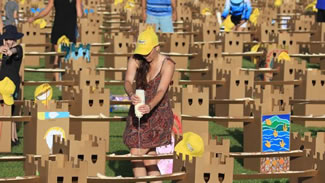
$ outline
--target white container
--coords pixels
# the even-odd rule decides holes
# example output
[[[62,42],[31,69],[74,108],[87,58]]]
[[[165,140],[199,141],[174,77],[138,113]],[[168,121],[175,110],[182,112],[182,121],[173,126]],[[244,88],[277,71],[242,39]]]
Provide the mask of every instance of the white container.
[[[145,91],[141,89],[137,89],[136,91],[136,95],[141,99],[141,103],[140,101],[141,104],[145,104]]]
[[[135,106],[135,113],[136,115],[139,119],[139,121],[142,116],[143,116],[141,112],[138,111],[139,106],[140,106],[144,104],[145,104],[145,91],[141,89],[137,89],[136,91],[136,95],[140,98],[141,102]]]

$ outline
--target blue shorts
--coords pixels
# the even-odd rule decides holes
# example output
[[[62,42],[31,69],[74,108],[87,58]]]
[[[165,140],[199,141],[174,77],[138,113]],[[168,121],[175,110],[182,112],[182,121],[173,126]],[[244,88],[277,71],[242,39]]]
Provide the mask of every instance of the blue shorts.
[[[146,24],[155,24],[156,26],[156,31],[157,33],[160,27],[161,32],[166,33],[173,33],[174,31],[172,19],[172,16],[154,16],[147,14]]]

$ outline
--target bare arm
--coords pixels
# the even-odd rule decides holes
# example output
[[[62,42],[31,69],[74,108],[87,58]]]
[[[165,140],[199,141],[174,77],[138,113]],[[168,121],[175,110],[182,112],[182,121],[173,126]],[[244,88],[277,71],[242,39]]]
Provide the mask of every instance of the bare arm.
[[[175,68],[175,64],[173,62],[167,61],[163,66],[161,73],[161,80],[158,87],[156,95],[154,97],[148,104],[151,110],[161,101],[165,94],[168,88],[173,77],[174,72]]]
[[[135,92],[133,86],[133,85],[135,78],[138,66],[138,64],[135,59],[131,58],[128,63],[127,67],[127,71],[126,71],[124,87],[125,91],[131,100],[133,105],[135,105],[141,102],[141,100],[137,95],[136,97]]]
[[[177,0],[171,0],[172,11],[172,15],[173,21],[176,21],[177,19]]]
[[[147,4],[146,0],[142,0],[142,18],[145,23],[146,21],[146,16],[147,18],[146,9]]]
[[[77,15],[78,17],[82,17],[83,11],[82,13],[82,9],[81,0],[76,0],[76,5]]]
[[[136,73],[137,68],[138,66],[136,62],[132,57],[128,62],[127,69],[125,77],[124,87],[125,91],[130,98],[134,93],[133,85]]]
[[[17,13],[17,11],[14,11],[13,17],[16,19],[18,18]]]
[[[38,18],[42,18],[48,15],[51,11],[54,5],[54,0],[49,0],[48,3],[47,7],[42,11],[38,14],[33,17],[29,18],[28,21],[29,22],[31,23],[32,22],[35,20],[40,19]]]
[[[146,14],[146,7],[147,3],[146,0],[142,0],[142,12],[144,13],[145,12]]]

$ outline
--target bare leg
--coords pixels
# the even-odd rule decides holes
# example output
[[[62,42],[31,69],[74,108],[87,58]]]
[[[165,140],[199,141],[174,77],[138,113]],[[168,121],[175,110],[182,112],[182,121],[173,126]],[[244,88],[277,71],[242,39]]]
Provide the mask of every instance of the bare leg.
[[[12,122],[11,125],[11,136],[12,140],[11,138],[12,142],[14,142],[18,141],[18,139],[16,127],[16,123],[14,122]]]
[[[157,165],[158,161],[159,160],[144,160],[144,165],[145,165],[148,172],[148,176],[154,176],[161,175],[160,171],[159,170]],[[155,155],[157,154],[155,150],[155,147],[154,149],[150,149],[148,153],[146,154]],[[153,181],[150,183],[162,183],[162,181]]]
[[[147,171],[145,167],[144,162],[143,160],[132,160],[133,168],[134,177],[148,176],[147,175]],[[131,148],[130,151],[131,154],[134,155],[142,155],[146,154],[149,150],[150,149],[145,149]],[[145,182],[137,182],[140,183],[147,183]]]
[[[59,64],[59,57],[57,56],[55,56],[54,60],[54,64],[55,68],[58,68]],[[59,81],[59,73],[55,73],[54,75],[55,81]],[[58,50],[58,46],[56,45],[54,45],[55,52],[59,51]]]

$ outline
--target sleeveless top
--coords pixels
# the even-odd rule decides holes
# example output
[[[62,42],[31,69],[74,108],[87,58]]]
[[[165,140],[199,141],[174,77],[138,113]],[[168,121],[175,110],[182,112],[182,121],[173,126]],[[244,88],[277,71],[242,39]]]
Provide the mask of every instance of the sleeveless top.
[[[170,104],[167,90],[164,96],[160,102],[153,108],[149,114],[145,114],[140,121],[140,133],[138,133],[138,119],[135,115],[134,109],[134,105],[131,106],[128,114],[126,127],[123,136],[123,140],[126,146],[130,148],[139,148],[139,139],[140,141],[140,148],[153,148],[169,144],[171,143],[171,136],[174,119],[172,110]],[[153,99],[157,92],[157,90],[161,80],[161,72],[159,72],[155,78],[148,82],[148,86],[145,90],[146,103],[150,102]],[[169,58],[166,57],[163,63],[164,65],[165,61],[170,61],[175,64],[175,62]]]
[[[69,38],[70,42],[76,42],[76,37],[77,21],[76,0],[54,0],[55,14],[51,37],[51,43],[53,44],[57,44],[57,40],[62,36],[65,35]]]
[[[147,14],[153,16],[171,16],[172,14],[171,0],[147,0]]]

